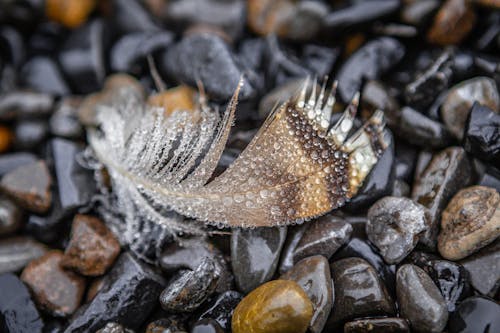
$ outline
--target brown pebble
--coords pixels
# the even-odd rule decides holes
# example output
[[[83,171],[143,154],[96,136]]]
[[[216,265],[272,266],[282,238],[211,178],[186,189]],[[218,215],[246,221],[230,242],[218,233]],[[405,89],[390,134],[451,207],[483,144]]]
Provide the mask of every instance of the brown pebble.
[[[430,43],[441,45],[454,45],[460,43],[468,34],[474,26],[476,20],[476,16],[468,0],[447,0],[442,6],[436,15],[433,23],[427,35],[427,38]]]
[[[85,301],[87,303],[91,302],[104,285],[105,278],[104,276],[96,278],[92,281],[88,289],[86,294]]]
[[[91,216],[78,214],[74,217],[69,245],[66,248],[62,264],[66,268],[72,269],[81,274],[87,276],[98,276],[104,274],[108,268],[112,265],[120,252],[120,245],[118,241],[111,231],[106,227],[102,221],[97,218]]]
[[[13,140],[13,134],[11,130],[7,127],[5,126],[0,126],[0,153],[4,153],[8,151],[10,148],[12,144]]]
[[[42,309],[52,315],[64,317],[72,314],[79,306],[85,290],[85,279],[75,273],[63,269],[60,264],[63,257],[62,251],[58,250],[54,250],[48,252],[43,256],[30,262],[23,271],[21,277],[22,281],[28,285],[32,292],[35,300]]]
[[[85,22],[95,7],[97,2],[96,0],[47,0],[46,3],[45,9],[47,17],[54,21],[62,24],[69,28],[76,28]]]
[[[256,34],[265,35],[276,32],[280,32],[286,24],[295,6],[294,1],[286,0],[256,0],[252,1],[249,1],[247,7],[247,14],[248,12],[247,21],[249,26]]]
[[[183,85],[149,96],[147,103],[150,105],[164,108],[166,117],[176,110],[191,111],[195,110],[194,99],[195,93],[194,89],[184,85]]]

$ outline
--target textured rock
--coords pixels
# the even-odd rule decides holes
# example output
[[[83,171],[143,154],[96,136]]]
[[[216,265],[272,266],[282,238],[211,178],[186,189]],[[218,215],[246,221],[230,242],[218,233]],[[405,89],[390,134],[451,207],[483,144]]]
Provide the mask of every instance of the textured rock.
[[[464,134],[464,149],[469,153],[479,158],[496,165],[500,165],[500,115],[487,107],[476,102],[472,107],[469,118],[467,122]]]
[[[0,240],[0,274],[11,272],[13,273],[21,270],[31,261],[44,255],[47,250],[46,246],[33,240],[32,238],[24,236],[19,236]]]

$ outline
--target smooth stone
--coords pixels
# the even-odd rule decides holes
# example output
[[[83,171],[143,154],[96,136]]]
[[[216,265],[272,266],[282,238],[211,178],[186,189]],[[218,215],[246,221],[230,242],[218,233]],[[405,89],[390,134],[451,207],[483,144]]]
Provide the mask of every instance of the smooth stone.
[[[339,83],[338,90],[341,97],[344,102],[350,101],[354,95],[359,90],[364,79],[376,79],[399,62],[405,54],[405,47],[395,39],[388,37],[380,37],[369,42],[360,48],[352,55],[348,59],[340,68],[337,78]]]
[[[486,296],[494,297],[500,289],[500,240],[498,240],[493,243],[461,261],[460,262],[468,273],[472,285],[477,291]]]
[[[96,333],[133,333],[135,332],[124,327],[121,324],[117,323],[111,322],[109,323],[108,323],[102,328],[96,331]]]
[[[211,319],[202,319],[202,320],[195,322],[190,332],[193,333],[224,333],[224,331],[216,321]]]
[[[223,329],[227,331],[231,329],[231,321],[234,310],[239,303],[243,297],[238,291],[229,290],[219,295],[215,298],[207,303],[201,310],[199,315],[198,320],[207,319],[212,319],[216,321]]]
[[[142,1],[134,0],[113,0],[113,15],[112,19],[119,32],[123,34],[134,32],[161,31],[160,25],[155,21],[145,7],[143,6]]]
[[[18,277],[10,273],[0,275],[0,288],[1,292],[0,303],[0,328],[7,333],[42,333],[44,324],[27,288]]]
[[[281,253],[281,257],[279,262],[278,269],[279,273],[283,274],[293,267],[294,263],[293,257],[295,252],[295,250],[299,243],[308,226],[307,224],[303,224],[299,225],[292,225],[287,228],[287,236]]]
[[[173,77],[177,80],[195,86],[198,79],[202,82],[208,95],[216,99],[224,100],[228,100],[233,94],[243,73],[227,44],[219,36],[208,34],[193,34],[185,37],[179,42],[170,47],[165,54],[163,58],[163,66],[169,76]],[[255,90],[245,77],[244,84],[240,92],[239,98],[243,100],[247,99],[254,95]]]
[[[406,257],[413,249],[417,244],[420,234],[424,232],[428,227],[429,219],[427,209],[421,205],[407,198],[389,197],[384,197],[376,202],[368,211],[366,227],[366,233],[369,239],[379,250],[385,261],[390,264],[398,263]]]
[[[272,228],[263,227],[251,229],[234,229],[231,238],[231,262],[236,284],[240,291],[247,293],[263,283],[270,280],[276,271],[282,248],[286,239],[287,229],[283,227],[274,227]]]
[[[99,2],[95,0],[72,1],[70,0],[47,0],[45,7],[45,14],[51,21],[55,21],[68,28],[73,29],[84,23],[88,18]]]
[[[214,261],[209,258],[204,258],[195,270],[182,272],[170,281],[168,286],[164,289],[159,298],[162,308],[166,311],[172,313],[177,313],[192,312],[198,308],[209,296],[215,292],[220,276],[220,272]]]
[[[434,17],[434,21],[427,33],[427,40],[431,43],[445,46],[458,44],[467,36],[474,26],[476,19],[475,13],[470,3],[465,0],[446,0]]]
[[[66,97],[56,107],[54,112],[49,121],[49,125],[50,131],[53,135],[70,139],[79,139],[83,137],[84,133],[84,129],[82,125],[78,120],[78,109],[81,103],[82,99],[77,97]]]
[[[488,107],[495,112],[498,112],[500,105],[500,98],[497,86],[493,79],[486,77],[476,77],[460,83],[451,88],[441,106],[441,116],[445,125],[456,138],[462,139],[468,116],[472,107],[475,102]]]
[[[21,279],[29,287],[33,294],[35,300],[41,309],[54,316],[65,317],[75,312],[79,307],[85,291],[85,279],[73,272],[64,270],[61,266],[61,262],[64,254],[58,250],[48,251],[45,255],[30,262],[24,269],[21,275]]]
[[[5,154],[0,155],[0,177],[22,165],[30,164],[37,161],[37,156],[31,153],[23,152],[15,152],[11,153]]]
[[[97,330],[104,326],[107,322],[118,322],[127,327],[135,330],[139,328],[157,304],[160,293],[165,284],[163,277],[146,264],[133,257],[130,253],[126,252],[121,255],[111,270],[106,276],[102,287],[92,301],[78,311],[72,318],[65,330],[64,333],[77,332],[92,332]]]
[[[96,276],[104,274],[113,264],[120,252],[120,244],[117,239],[110,230],[106,227],[102,221],[95,217],[87,215],[77,214],[74,218],[71,231],[71,237],[68,245],[65,250],[64,257],[61,263],[63,267],[73,270],[84,276]]]
[[[280,277],[280,279],[296,281],[304,290],[313,304],[314,312],[309,327],[309,331],[313,333],[318,333],[322,332],[333,306],[333,298],[334,296],[333,287],[328,260],[324,256],[316,255],[298,261],[293,268]]]
[[[10,120],[14,118],[27,117],[35,117],[46,116],[51,113],[54,103],[54,97],[49,94],[43,93],[24,91],[13,91],[0,95],[0,120]]]
[[[31,58],[28,62],[26,62],[21,70],[22,86],[38,92],[62,96],[70,94],[70,90],[64,79],[61,72],[54,61],[48,57],[40,56]]]
[[[472,180],[471,164],[467,155],[462,147],[449,147],[435,155],[419,177],[415,181],[412,190],[412,200],[428,208],[430,213],[430,221],[428,229],[420,240],[420,243],[432,249],[436,247],[437,241],[439,222],[441,214],[451,198],[462,188],[468,185]]]
[[[473,186],[461,190],[453,197],[446,208],[443,212],[441,218],[441,229],[438,240],[438,248],[441,255],[445,258],[451,260],[459,260],[464,258],[492,242],[500,235],[500,194],[494,189],[481,186]]]
[[[305,258],[315,255],[321,255],[329,259],[338,249],[349,241],[352,231],[352,226],[344,221],[343,219],[332,216],[324,216],[312,222],[307,223],[308,227],[302,236],[294,251],[293,260],[296,263]]]
[[[23,269],[29,262],[42,256],[47,252],[47,247],[44,245],[27,236],[18,236],[0,240],[0,274],[12,272],[15,273]]]
[[[417,266],[409,264],[405,264],[398,269],[396,280],[396,286],[399,306],[402,317],[407,318],[410,322],[412,330],[416,332],[442,332],[446,325],[448,318],[448,313],[445,301],[439,290],[432,280],[422,269]]]
[[[1,190],[21,206],[31,211],[39,213],[45,213],[50,209],[52,202],[52,196],[50,190],[52,180],[45,161],[39,161],[33,163],[22,165],[4,175],[0,183]]]
[[[40,146],[45,140],[48,136],[49,132],[48,123],[44,120],[32,119],[25,120],[19,121],[15,124],[14,131],[14,145],[17,150],[34,150],[40,147]]]
[[[409,327],[405,319],[399,318],[392,318],[391,317],[387,318],[360,319],[346,323],[344,326],[344,333],[363,333],[367,332],[374,333],[409,333],[410,331]]]
[[[467,121],[464,133],[464,149],[469,153],[485,161],[490,162],[495,165],[500,165],[500,114],[496,113],[492,110],[485,106],[476,103],[474,103],[470,112],[470,116]]]
[[[265,283],[251,292],[239,303],[234,312],[232,320],[232,333],[287,333],[291,332],[298,333],[305,333],[313,315],[313,306],[307,295],[301,287],[296,282],[287,280],[276,280]]]
[[[459,333],[496,332],[500,331],[500,305],[496,302],[490,299],[478,296],[474,296],[465,300],[460,304],[455,312],[451,314],[448,326],[449,326],[449,333]]]
[[[19,230],[22,225],[23,219],[23,214],[20,208],[7,198],[3,197],[0,197],[0,236],[8,235],[13,233]]]

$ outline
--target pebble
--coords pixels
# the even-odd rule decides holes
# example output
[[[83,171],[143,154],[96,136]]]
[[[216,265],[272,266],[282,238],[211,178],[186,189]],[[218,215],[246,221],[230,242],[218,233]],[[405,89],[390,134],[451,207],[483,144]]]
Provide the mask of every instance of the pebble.
[[[112,265],[120,252],[120,245],[118,241],[111,231],[106,227],[102,221],[93,216],[77,214],[74,218],[71,231],[71,237],[68,245],[66,248],[62,262],[62,266],[75,271],[84,276],[98,276],[104,274]]]
[[[37,117],[49,115],[52,110],[54,103],[54,97],[48,94],[35,92],[19,91],[14,91],[0,95],[0,120],[10,120],[14,118],[27,117],[32,117],[37,116]]]
[[[450,315],[449,326],[449,333],[461,333],[492,332],[496,332],[500,331],[500,305],[496,302],[490,299],[478,296],[474,296],[465,300],[458,306],[457,311]]]
[[[44,324],[36,307],[31,298],[30,292],[17,276],[10,273],[0,275],[0,313],[1,323],[0,328],[7,333],[42,333]]]
[[[35,154],[24,152],[15,152],[11,153],[5,154],[0,155],[0,177],[22,165],[30,164],[37,161],[37,158]]]
[[[500,98],[497,86],[493,79],[485,77],[476,77],[465,81],[461,82],[451,88],[441,106],[441,116],[445,125],[452,134],[458,139],[462,139],[466,122],[472,107],[475,102],[488,107],[498,113],[500,106]]]
[[[190,332],[193,333],[224,333],[224,331],[216,321],[211,319],[203,319],[193,324],[193,326]]]
[[[399,110],[399,105],[397,100],[390,94],[388,89],[382,82],[375,80],[370,80],[365,83],[361,94],[361,99],[360,104],[363,110],[375,111],[376,110],[383,110],[386,116],[389,125],[396,124],[397,122],[396,115]]]
[[[85,291],[85,279],[70,271],[64,270],[61,266],[61,262],[63,258],[63,253],[58,250],[51,250],[41,257],[32,261],[26,266],[21,275],[21,279],[31,290],[38,305],[45,311],[52,315],[60,317],[65,317],[74,313],[79,307]]]
[[[84,135],[84,129],[78,120],[78,109],[81,103],[82,99],[77,97],[66,97],[56,106],[55,111],[51,117],[49,123],[50,131],[53,135],[69,139],[81,139]]]
[[[111,322],[109,323],[108,323],[102,328],[96,331],[96,333],[133,333],[135,332],[124,327],[121,324],[117,323]]]
[[[410,320],[412,330],[416,332],[442,332],[446,325],[448,318],[448,313],[445,301],[439,290],[430,277],[420,268],[414,265],[406,264],[398,268],[396,285],[397,291],[398,301],[400,308],[401,316]]]
[[[441,1],[435,0],[411,0],[406,2],[405,2],[401,11],[401,18],[403,22],[416,26],[420,26],[428,23],[429,19],[439,6]]]
[[[231,239],[231,262],[236,284],[240,291],[247,293],[263,283],[270,280],[276,271],[282,248],[286,238],[287,229],[275,227],[271,228],[265,227],[250,229],[233,229]]]
[[[186,333],[184,328],[184,324],[177,321],[175,317],[170,317],[168,318],[162,318],[154,321],[148,324],[146,328],[145,333]]]
[[[47,165],[44,161],[38,161],[28,164],[22,165],[4,175],[1,180],[0,185],[1,190],[21,206],[33,212],[40,213],[45,213],[50,209],[52,202],[52,197],[50,189],[52,181]]]
[[[166,289],[164,289],[160,296],[160,302],[163,309],[172,313],[178,313],[191,312],[197,309],[216,289],[220,276],[220,272],[214,261],[209,258],[204,258],[195,270],[182,272],[172,279]]]
[[[492,242],[500,235],[500,196],[496,190],[491,188],[480,186],[472,186],[459,191],[451,200],[442,214],[441,221],[441,230],[438,241],[438,248],[441,255],[445,258],[451,260],[460,260],[475,252],[479,249]]]
[[[427,34],[427,40],[431,43],[442,45],[452,45],[459,44],[469,33],[475,25],[476,17],[475,13],[470,3],[466,0],[446,0],[434,18],[434,21]]]
[[[374,333],[409,333],[410,331],[409,327],[406,320],[401,318],[394,318],[390,317],[388,318],[360,319],[346,323],[344,326],[344,333],[363,333],[367,332]]]
[[[11,237],[0,240],[0,274],[11,272],[14,273],[23,269],[29,262],[42,256],[47,252],[47,247],[28,236],[19,236],[15,237]]]
[[[499,170],[492,167],[489,168],[488,167],[480,178],[478,182],[478,185],[484,186],[496,189],[499,193],[500,191],[500,172]]]
[[[415,169],[418,156],[418,152],[416,148],[412,146],[405,144],[401,142],[396,143],[395,152],[396,157],[395,160],[395,174],[396,180],[401,180],[407,183],[411,183]]]
[[[127,327],[134,330],[139,328],[157,304],[159,295],[165,284],[163,277],[154,271],[151,267],[135,258],[128,252],[121,254],[121,255],[111,270],[106,276],[101,289],[89,304],[84,307],[73,316],[70,321],[64,332],[69,333],[93,332],[101,328],[108,322],[118,322]]]
[[[25,120],[19,121],[14,125],[14,145],[16,149],[21,150],[34,150],[40,147],[45,140],[48,136],[49,132],[48,124],[45,120],[37,119],[29,119]]]
[[[287,237],[283,247],[278,268],[280,274],[283,274],[293,267],[294,263],[293,257],[297,246],[308,227],[308,224],[301,224],[299,225],[293,225],[288,227],[287,232]]]
[[[68,216],[70,212],[66,211],[62,209],[58,192],[53,190],[52,197],[52,207],[48,213],[49,214],[33,214],[29,215],[24,229],[27,232],[38,240],[45,243],[53,243],[62,238],[66,234],[61,230],[69,231]]]
[[[68,0],[47,0],[45,6],[45,11],[48,18],[64,25],[69,28],[76,28],[85,22],[90,14],[99,2],[95,0],[82,0],[78,1]]]
[[[21,70],[22,86],[38,92],[61,96],[68,95],[71,91],[55,61],[48,57],[42,56],[38,56],[32,58],[24,64]]]
[[[0,236],[3,236],[11,234],[17,231],[22,226],[23,218],[23,214],[21,210],[9,199],[4,197],[0,197]]]
[[[13,142],[13,138],[14,136],[12,132],[9,127],[4,126],[0,126],[0,154],[6,153],[11,147]]]
[[[119,1],[113,1],[113,13],[112,17],[114,25],[119,31],[122,34],[134,32],[161,31],[160,26],[152,17],[143,5],[142,1],[134,0],[121,0]]]
[[[430,221],[428,229],[420,240],[421,243],[432,249],[436,247],[437,243],[439,220],[442,212],[453,195],[471,182],[472,173],[469,159],[462,147],[450,147],[434,155],[430,162],[421,174],[415,181],[412,190],[412,200],[428,208],[430,213]]]
[[[220,326],[222,328],[228,332],[231,328],[231,320],[234,310],[242,299],[243,295],[236,291],[230,290],[218,295],[219,296],[206,303],[206,305],[200,310],[198,320],[207,319],[212,319],[216,321]]]
[[[333,299],[334,293],[329,264],[327,258],[321,255],[315,255],[303,259],[297,262],[294,267],[280,277],[280,279],[296,281],[302,287],[312,302],[314,311],[309,327],[310,333],[321,333],[325,325],[333,305]]]
[[[470,277],[471,283],[475,290],[482,294],[490,297],[494,297],[500,289],[500,240],[496,240],[495,242],[477,252],[461,261],[461,263]]]
[[[345,322],[356,318],[378,315],[393,315],[395,312],[393,302],[385,286],[379,277],[374,267],[369,264],[366,260],[355,257],[351,257],[332,262],[330,267],[334,282],[335,292],[334,305],[327,324],[327,330],[332,331],[342,328]]]
[[[384,197],[376,202],[368,211],[366,227],[366,231],[368,238],[379,250],[385,261],[390,264],[398,263],[404,259],[413,249],[417,244],[420,234],[424,232],[428,227],[429,219],[428,213],[425,207],[406,198],[390,197]]]
[[[500,114],[496,113],[492,110],[485,106],[476,103],[473,104],[465,129],[464,136],[464,149],[469,153],[485,161],[490,162],[495,165],[500,165],[500,147],[499,143],[500,139]]]
[[[287,280],[275,280],[266,283],[257,288],[250,293],[239,303],[234,312],[232,320],[232,333],[288,333],[292,332],[297,333],[305,333],[313,315],[313,306],[307,295],[301,287],[296,282]]]
[[[393,190],[392,188],[391,196],[396,197],[409,197],[410,195],[410,186],[405,182],[401,180],[397,179],[396,179],[393,185]]]

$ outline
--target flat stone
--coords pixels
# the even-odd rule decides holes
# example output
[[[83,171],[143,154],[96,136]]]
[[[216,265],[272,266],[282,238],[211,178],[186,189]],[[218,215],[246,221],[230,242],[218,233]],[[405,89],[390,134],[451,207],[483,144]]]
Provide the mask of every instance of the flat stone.
[[[441,7],[435,17],[432,25],[427,34],[427,40],[431,43],[442,45],[452,45],[460,43],[468,34],[474,26],[476,19],[475,13],[470,3],[465,0],[447,0]]]
[[[281,251],[286,238],[287,229],[275,227],[273,228],[262,227],[251,229],[233,229],[231,239],[231,262],[236,284],[239,290],[247,293],[263,283],[270,280],[276,271]]]
[[[472,286],[483,295],[494,297],[500,289],[500,240],[497,240],[488,246],[461,261],[461,263],[469,274]]]
[[[363,333],[367,332],[374,333],[409,333],[410,331],[409,327],[405,319],[399,318],[392,318],[387,318],[360,319],[346,323],[344,326],[344,333]]]
[[[307,295],[304,291],[296,282],[287,280],[276,280],[265,283],[250,293],[238,304],[235,310],[232,321],[232,333],[287,333],[291,332],[298,333],[305,333],[313,315],[313,306]]]
[[[430,277],[420,268],[414,265],[409,264],[405,264],[398,269],[396,286],[397,290],[398,300],[402,317],[406,318],[410,321],[412,330],[416,332],[442,332],[446,325],[448,318],[448,313],[445,301],[439,290]]]
[[[23,271],[21,277],[22,281],[27,284],[34,296],[35,300],[40,307],[52,315],[64,317],[72,314],[79,307],[85,291],[85,279],[70,271],[65,271],[61,266],[61,261],[63,257],[63,253],[58,250],[53,250],[48,252],[41,257],[30,262]]]
[[[429,220],[427,209],[421,205],[414,202],[408,198],[384,197],[375,203],[368,212],[368,220],[366,224],[366,231],[368,238],[379,250],[385,261],[390,264],[398,263],[406,257],[413,249],[417,244],[420,234],[424,232],[428,226]]]
[[[29,262],[42,256],[46,253],[47,247],[31,238],[26,236],[19,236],[0,240],[0,274],[11,272],[14,273],[23,269]]]
[[[215,298],[208,302],[201,310],[199,315],[198,320],[207,319],[212,319],[216,321],[223,329],[227,331],[231,329],[231,321],[234,310],[239,303],[243,297],[238,291],[229,290],[219,295]]]
[[[309,331],[313,333],[319,333],[323,330],[333,305],[333,283],[331,277],[329,264],[327,259],[323,256],[319,255],[315,255],[303,259],[296,263],[294,267],[279,278],[282,279],[296,281],[304,290],[313,304],[314,312],[309,327]]]
[[[496,302],[487,298],[477,296],[473,296],[465,300],[458,306],[457,311],[450,315],[449,326],[449,333],[465,333],[488,332],[495,332],[500,331],[500,305]]]
[[[0,275],[0,315],[1,323],[0,328],[7,333],[23,333],[27,332],[34,333],[42,333],[44,324],[36,307],[31,298],[30,292],[16,275],[10,273]]]
[[[96,276],[104,274],[112,265],[120,252],[120,245],[118,241],[111,231],[98,218],[87,215],[77,214],[74,218],[71,233],[71,237],[68,245],[66,248],[62,262],[63,267],[74,270],[80,274],[87,276]]]
[[[46,164],[43,160],[33,163],[22,165],[4,175],[0,183],[0,187],[4,192],[21,206],[31,211],[39,213],[44,213],[48,211],[52,203],[52,196],[50,190],[52,180]]]
[[[475,102],[472,107],[466,126],[464,134],[464,149],[469,153],[485,161],[490,162],[495,165],[500,165],[500,146],[499,142],[500,134],[500,114],[494,112],[494,110]]]
[[[21,210],[9,199],[4,197],[0,197],[0,236],[11,234],[18,230],[21,226],[23,221],[23,215]]]

